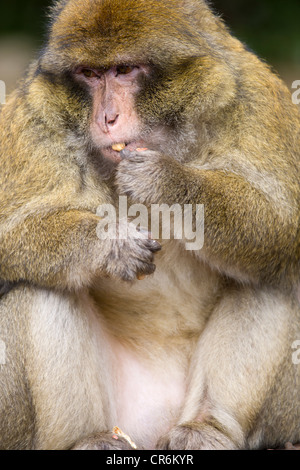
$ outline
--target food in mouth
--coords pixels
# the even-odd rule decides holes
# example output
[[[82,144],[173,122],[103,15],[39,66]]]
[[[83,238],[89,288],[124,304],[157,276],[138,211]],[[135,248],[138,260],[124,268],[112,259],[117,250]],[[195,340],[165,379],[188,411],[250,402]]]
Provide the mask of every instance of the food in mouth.
[[[112,145],[112,149],[115,151],[120,152],[125,149],[126,145],[125,143],[120,143]]]

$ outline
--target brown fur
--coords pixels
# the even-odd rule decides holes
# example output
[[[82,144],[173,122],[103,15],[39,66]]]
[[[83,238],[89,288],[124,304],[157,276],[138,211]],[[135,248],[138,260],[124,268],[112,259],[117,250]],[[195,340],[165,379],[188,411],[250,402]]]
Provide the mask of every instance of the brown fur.
[[[300,369],[292,363],[292,343],[300,337],[300,314],[295,292],[299,277],[299,202],[300,115],[283,83],[256,56],[246,50],[202,0],[71,0],[58,2],[52,9],[48,40],[39,58],[32,64],[19,87],[2,108],[0,116],[0,274],[3,296],[0,302],[0,339],[6,343],[6,364],[1,365],[0,447],[6,449],[117,448],[119,443],[111,441],[109,432],[116,424],[142,448],[184,449],[257,448],[280,446],[300,440]],[[105,160],[102,148],[91,137],[94,95],[74,77],[75,68],[82,65],[109,73],[115,65],[146,65],[151,72],[140,78],[133,102],[139,136],[150,150],[141,152],[127,151],[119,165]],[[130,225],[129,240],[98,240],[96,207],[104,203],[117,204],[118,194],[129,195],[134,203],[205,204],[205,244],[201,252],[187,252],[181,240],[161,241],[162,252],[158,243],[140,237]],[[139,273],[152,274],[155,253],[156,272],[143,282],[134,281]]]

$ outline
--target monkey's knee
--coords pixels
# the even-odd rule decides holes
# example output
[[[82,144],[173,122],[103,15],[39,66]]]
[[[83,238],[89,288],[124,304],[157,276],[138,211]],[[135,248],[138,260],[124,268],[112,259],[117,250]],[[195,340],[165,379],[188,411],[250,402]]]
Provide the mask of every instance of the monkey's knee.
[[[81,440],[76,443],[70,450],[115,450],[113,451],[120,450],[133,450],[132,446],[126,441],[123,437],[114,435],[114,433],[110,432],[101,432],[88,437]]]
[[[232,440],[225,429],[218,423],[213,420],[210,422],[205,422],[201,423],[195,422],[191,422],[175,427],[166,435],[159,439],[156,448],[159,450],[237,450],[238,446]]]

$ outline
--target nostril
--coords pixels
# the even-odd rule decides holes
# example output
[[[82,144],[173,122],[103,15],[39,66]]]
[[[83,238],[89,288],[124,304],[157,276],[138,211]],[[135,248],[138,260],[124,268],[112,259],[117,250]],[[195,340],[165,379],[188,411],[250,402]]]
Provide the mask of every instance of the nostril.
[[[115,125],[119,117],[119,115],[117,114],[113,116],[107,116],[106,114],[105,119],[105,123],[110,126],[111,126]]]

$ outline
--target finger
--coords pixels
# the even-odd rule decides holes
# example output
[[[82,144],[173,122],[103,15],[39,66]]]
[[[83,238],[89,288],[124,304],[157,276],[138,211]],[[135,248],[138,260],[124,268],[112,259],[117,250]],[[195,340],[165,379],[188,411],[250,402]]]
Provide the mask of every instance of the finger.
[[[148,276],[154,273],[156,269],[156,265],[152,263],[146,263],[148,264],[144,264],[143,268],[141,269],[140,270],[136,277],[137,277],[138,280],[143,280]]]
[[[153,253],[155,253],[161,251],[162,247],[161,247],[160,243],[155,240],[142,238],[143,239],[139,239],[139,238],[135,240],[137,240],[137,244],[141,247],[145,247],[151,251]]]
[[[149,240],[149,247],[151,251],[155,253],[160,251],[162,250],[162,246],[155,240]]]
[[[120,152],[120,156],[122,160],[127,158],[132,155],[132,151],[130,151],[130,150],[126,148],[124,149]]]

